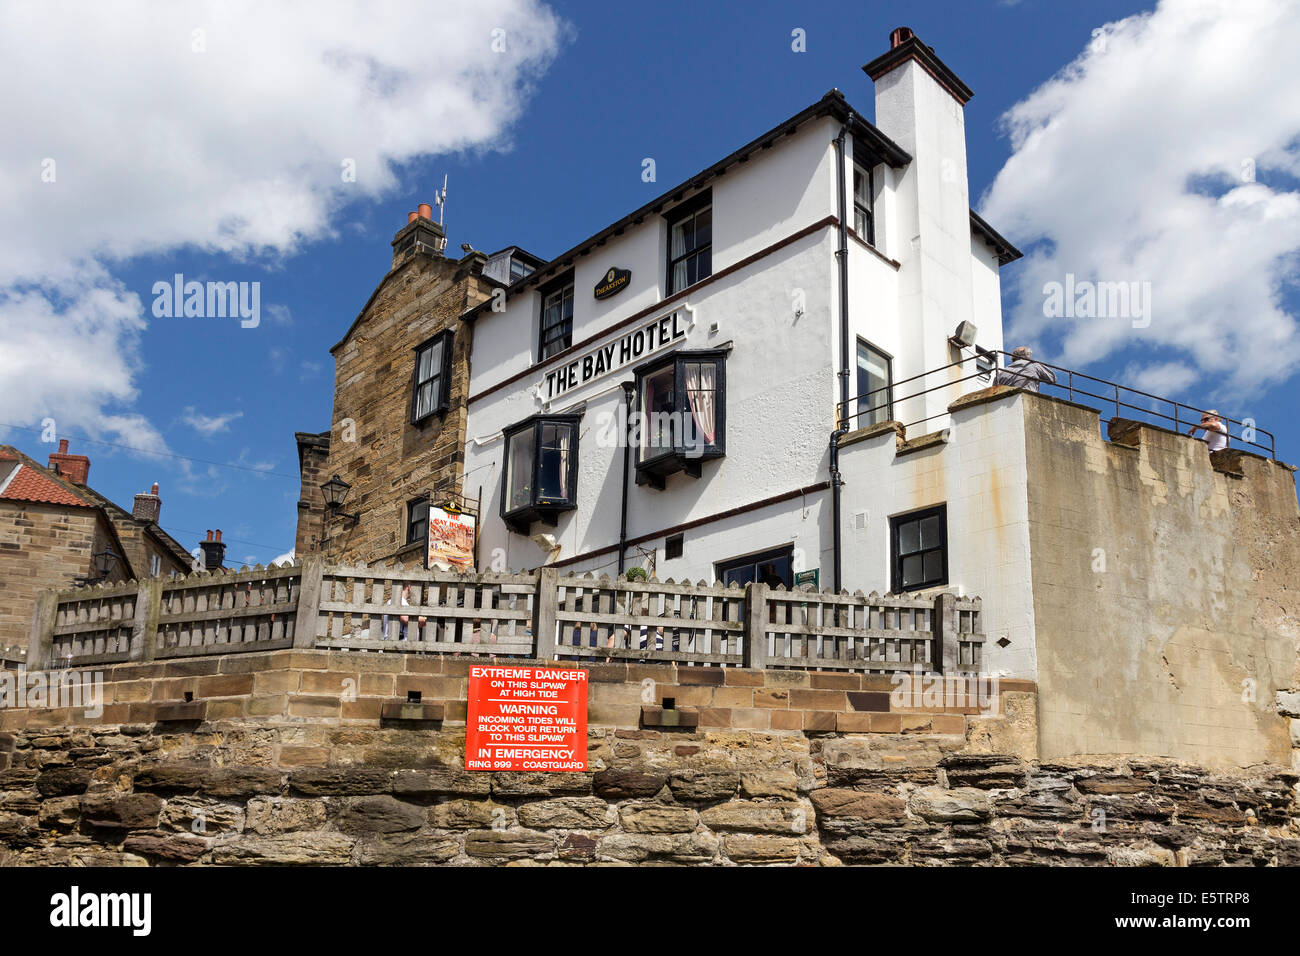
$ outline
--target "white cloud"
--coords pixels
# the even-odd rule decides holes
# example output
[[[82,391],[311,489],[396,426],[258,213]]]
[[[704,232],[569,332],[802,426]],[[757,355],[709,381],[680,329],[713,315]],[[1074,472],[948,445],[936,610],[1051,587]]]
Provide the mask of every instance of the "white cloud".
[[[473,4],[288,2],[263,4],[246,1],[57,5],[19,1],[0,5],[0,87],[15,92],[0,99],[0,393],[0,407],[20,425],[51,416],[91,433],[109,433],[125,443],[165,447],[155,428],[131,411],[140,372],[139,339],[150,319],[137,291],[123,288],[110,271],[126,259],[188,248],[266,262],[298,252],[306,241],[332,236],[335,216],[348,202],[391,194],[397,185],[396,166],[438,152],[509,147],[508,131],[563,41],[566,28],[539,0],[477,0]],[[286,309],[267,313],[272,323],[292,321]],[[218,281],[249,280],[237,267]],[[344,182],[345,165],[356,169],[355,182]]]
[[[1123,360],[1142,382],[1202,396],[1248,396],[1289,377],[1300,361],[1300,331],[1283,298],[1285,279],[1300,252],[1300,195],[1289,185],[1300,170],[1300,83],[1287,64],[1300,44],[1300,5],[1286,0],[1162,0],[1155,11],[1102,26],[1074,62],[1007,112],[1004,118],[1014,151],[982,201],[982,214],[1019,244],[1039,243],[1020,265],[1016,307],[1009,312],[1008,340],[1050,343],[1038,351],[1051,362],[1078,367],[1113,356]],[[1050,319],[1043,317],[1044,284],[1065,281],[1066,273],[1096,281],[1151,281],[1151,325],[1143,329],[1124,319]]]
[[[180,418],[183,423],[191,427],[206,438],[218,433],[228,431],[230,423],[243,417],[243,412],[239,411],[210,416],[198,413],[193,406],[186,406]]]

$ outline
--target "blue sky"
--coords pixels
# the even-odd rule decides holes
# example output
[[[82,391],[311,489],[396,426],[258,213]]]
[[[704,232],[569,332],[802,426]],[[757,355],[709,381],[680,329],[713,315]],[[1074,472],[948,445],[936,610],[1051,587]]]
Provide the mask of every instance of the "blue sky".
[[[1131,277],[1176,285],[1160,337],[1122,330],[1091,338],[1031,323],[1017,327],[1047,360],[1064,353],[1075,367],[1254,420],[1278,434],[1278,458],[1300,460],[1289,364],[1295,345],[1296,289],[1284,278],[1295,261],[1295,116],[1283,109],[1279,124],[1217,131],[1193,102],[1172,104],[1148,142],[1104,85],[1144,71],[1144,43],[1174,55],[1181,37],[1198,50],[1168,2],[1149,24],[1124,19],[1156,7],[1117,2],[776,3],[748,1],[620,6],[583,2],[549,3],[545,42],[488,101],[489,127],[450,136],[456,115],[427,118],[419,108],[379,121],[345,100],[329,144],[267,142],[259,124],[294,106],[291,77],[269,69],[235,89],[205,81],[200,95],[222,98],[210,129],[187,117],[184,136],[165,135],[175,115],[202,113],[203,101],[167,96],[167,80],[125,85],[101,110],[156,117],[156,123],[122,123],[127,144],[75,154],[58,167],[62,183],[82,176],[97,186],[72,199],[36,184],[20,185],[27,220],[6,225],[18,238],[82,233],[90,285],[101,284],[121,307],[91,331],[76,322],[76,296],[60,292],[59,264],[33,260],[0,279],[0,318],[21,299],[25,311],[0,328],[0,350],[51,349],[65,376],[45,394],[40,368],[10,366],[8,392],[0,385],[0,421],[37,429],[46,414],[91,462],[91,484],[122,504],[157,480],[163,497],[162,525],[189,548],[207,528],[223,528],[231,562],[267,561],[292,547],[299,491],[294,431],[321,431],[330,424],[333,362],[329,353],[389,267],[391,236],[448,175],[448,249],[467,242],[488,252],[515,243],[545,258],[557,254],[838,87],[870,118],[873,86],[859,67],[886,49],[891,28],[908,24],[976,93],[965,109],[971,196],[988,196],[990,222],[1034,257],[1003,269],[1005,321],[1024,313],[1022,278],[1073,271],[1117,278],[1115,262],[1143,263]],[[179,272],[188,279],[261,282],[262,324],[246,330],[236,320],[152,317],[153,283]],[[1254,284],[1234,289],[1206,276],[1169,277],[1188,256],[1171,242],[1191,222],[1217,223],[1238,157],[1259,157],[1242,202],[1262,204],[1261,221],[1284,220],[1262,243],[1248,213],[1202,239],[1228,276],[1256,273]],[[188,181],[132,233],[138,206],[114,202],[115,183],[138,177],[149,197],[149,164],[158,149],[196,156],[192,166],[206,168],[209,152],[229,153],[222,175]],[[267,208],[279,182],[336,180],[353,108],[358,128],[375,121],[396,162],[383,174],[382,155],[358,162],[360,185],[322,185],[307,192],[312,204]],[[422,48],[410,69],[434,72],[457,55],[462,28],[478,37],[483,24],[450,27],[427,5],[410,16],[422,28],[383,42]],[[1030,157],[1002,119],[1025,102],[1022,132],[1058,115],[1063,131],[1044,151],[1058,167],[1031,192],[1018,184]],[[45,154],[49,124],[76,122],[52,113],[6,117],[23,131],[3,152],[28,168]],[[1195,184],[1173,183],[1162,226],[1131,192],[1136,171],[1161,163],[1164,182],[1196,174]],[[531,29],[540,8],[530,0],[501,0],[506,44]],[[1233,309],[1244,305],[1273,311],[1270,325],[1235,339],[1226,359],[1216,345],[1234,336]],[[230,227],[228,195],[258,175],[264,147],[268,173],[240,223]],[[51,107],[82,95],[86,70],[52,73]],[[1179,136],[1192,144],[1222,138],[1233,146],[1184,170]],[[35,432],[0,428],[0,439],[42,459],[50,449]],[[1108,60],[1079,61],[1105,23],[1129,24],[1109,34]],[[1085,205],[1123,202],[1100,222],[1083,210],[1071,178],[1088,179]],[[1071,83],[1041,89],[1071,62],[1082,75]],[[203,55],[215,62],[224,34],[213,26]],[[658,182],[641,182],[641,158],[656,159]],[[64,347],[78,337],[96,342],[63,362]],[[806,30],[807,53],[791,52],[791,30]],[[1236,96],[1266,83],[1243,70]],[[198,225],[209,209],[225,218],[220,230]],[[69,34],[32,27],[34,44]],[[274,229],[249,226],[265,207]],[[80,381],[106,377],[74,402]],[[1202,314],[1221,323],[1193,334]],[[191,21],[216,17],[200,3]],[[1078,259],[1062,258],[1074,237]],[[318,17],[329,5],[297,9]],[[10,28],[0,48],[20,39]]]

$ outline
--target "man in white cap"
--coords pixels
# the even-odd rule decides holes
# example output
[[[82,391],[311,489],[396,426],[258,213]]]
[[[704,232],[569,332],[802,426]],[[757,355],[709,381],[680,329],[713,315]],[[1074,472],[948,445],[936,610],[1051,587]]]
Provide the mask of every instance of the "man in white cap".
[[[1013,350],[1012,361],[1005,368],[998,371],[994,379],[994,385],[1005,385],[1038,392],[1041,382],[1056,384],[1056,378],[1053,372],[1043,364],[1032,361],[1032,350],[1024,345]]]
[[[1214,452],[1226,448],[1228,443],[1228,430],[1225,423],[1216,410],[1209,410],[1202,413],[1200,425],[1191,427],[1187,434],[1194,436],[1197,430],[1203,430],[1206,436],[1204,440],[1208,443],[1209,451]]]

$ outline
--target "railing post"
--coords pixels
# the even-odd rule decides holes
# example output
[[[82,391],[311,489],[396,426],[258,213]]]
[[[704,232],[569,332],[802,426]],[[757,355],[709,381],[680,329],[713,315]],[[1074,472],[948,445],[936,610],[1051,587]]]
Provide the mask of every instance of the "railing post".
[[[932,624],[933,643],[932,648],[932,660],[935,672],[939,674],[954,674],[958,671],[959,653],[959,637],[957,629],[957,617],[955,608],[956,596],[950,593],[945,593],[935,596]]]
[[[556,617],[558,594],[558,570],[552,567],[541,567],[537,573],[533,612],[532,630],[533,634],[533,657],[540,660],[548,658],[555,647]]]
[[[129,661],[152,661],[155,657],[163,581],[158,578],[150,578],[137,582],[134,623],[129,648]]]
[[[25,664],[27,671],[48,670],[51,664],[53,633],[56,620],[58,591],[44,590],[37,595]]]
[[[746,586],[745,609],[745,638],[743,660],[743,666],[747,668],[762,669],[766,667],[767,655],[767,600],[768,586],[760,582],[751,582]]]
[[[295,617],[293,644],[294,648],[310,649],[315,646],[316,634],[323,579],[323,567],[324,561],[322,555],[312,554],[303,557],[301,567],[298,601]]]

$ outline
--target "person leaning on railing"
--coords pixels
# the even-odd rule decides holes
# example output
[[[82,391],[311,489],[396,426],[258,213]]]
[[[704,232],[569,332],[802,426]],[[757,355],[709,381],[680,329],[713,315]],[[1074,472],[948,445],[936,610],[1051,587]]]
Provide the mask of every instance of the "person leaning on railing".
[[[1201,423],[1190,428],[1186,434],[1193,437],[1198,430],[1203,430],[1210,452],[1220,451],[1228,446],[1228,430],[1225,423],[1216,410],[1209,410],[1201,414]]]
[[[1056,384],[1056,376],[1052,370],[1043,364],[1032,361],[1032,352],[1029,347],[1021,346],[1013,350],[1011,363],[1004,368],[998,371],[994,379],[994,385],[1005,385],[1038,392],[1041,383]]]

